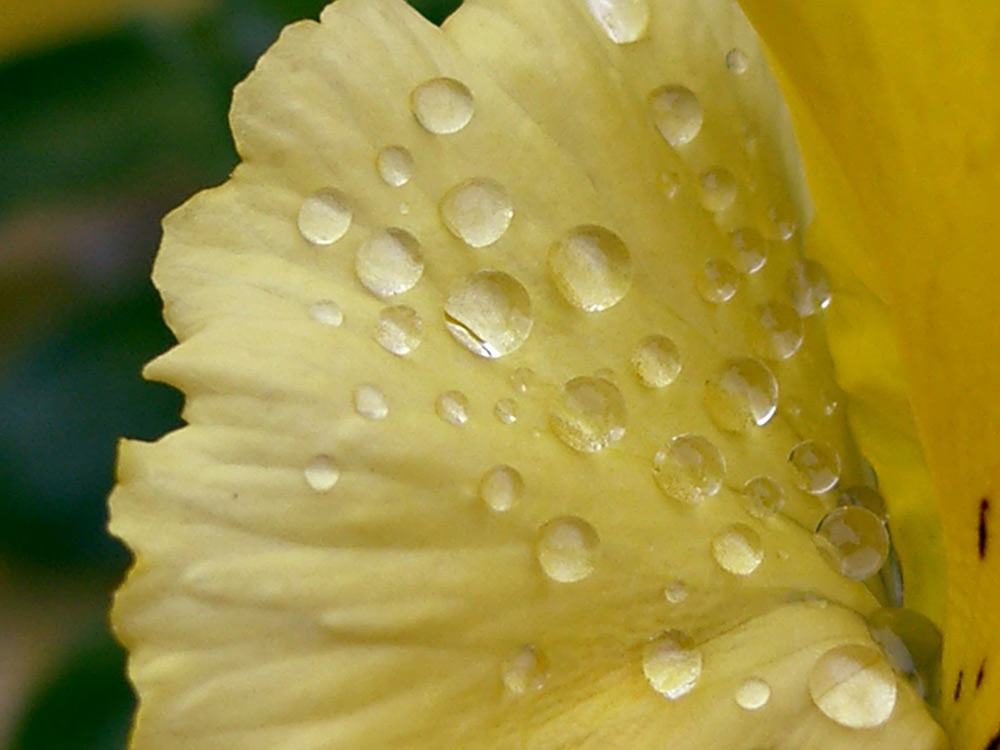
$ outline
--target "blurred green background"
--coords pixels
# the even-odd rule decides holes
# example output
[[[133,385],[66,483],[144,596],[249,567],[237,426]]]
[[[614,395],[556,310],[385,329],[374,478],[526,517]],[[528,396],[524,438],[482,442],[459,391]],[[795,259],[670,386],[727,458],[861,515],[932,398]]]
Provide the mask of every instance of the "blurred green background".
[[[140,367],[173,341],[160,320],[160,303],[147,278],[160,235],[159,217],[198,190],[223,181],[237,162],[225,119],[232,89],[287,22],[320,14],[322,0],[46,0],[39,6],[0,0],[0,746],[17,750],[111,750],[125,747],[134,698],[124,676],[124,655],[110,634],[106,617],[111,595],[129,563],[128,553],[105,532],[105,500],[113,481],[115,444],[120,435],[151,440],[179,425],[180,394],[140,379]],[[413,0],[414,6],[439,23],[460,0]]]

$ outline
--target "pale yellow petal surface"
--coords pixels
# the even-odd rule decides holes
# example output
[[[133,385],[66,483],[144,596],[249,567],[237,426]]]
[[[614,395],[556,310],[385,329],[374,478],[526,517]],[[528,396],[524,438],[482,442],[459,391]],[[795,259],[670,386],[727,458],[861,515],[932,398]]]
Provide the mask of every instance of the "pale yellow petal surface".
[[[148,375],[184,390],[186,427],[154,443],[122,446],[111,527],[136,550],[137,564],[117,599],[115,618],[142,701],[132,743],[139,749],[610,748],[944,748],[944,737],[904,678],[892,674],[873,645],[864,620],[880,606],[870,590],[833,572],[812,543],[812,530],[839,495],[821,476],[815,495],[802,491],[788,456],[802,440],[817,440],[838,454],[840,488],[863,482],[826,351],[822,316],[792,317],[805,339],[790,358],[776,357],[758,322],[767,303],[790,309],[804,207],[780,106],[748,27],[729,3],[658,3],[606,30],[582,2],[475,2],[438,30],[393,0],[339,0],[321,19],[289,27],[235,95],[231,121],[243,162],[226,185],[201,194],[169,216],[154,276],[179,345],[149,366]],[[700,134],[673,149],[658,131],[650,96],[668,85],[695,91],[704,117]],[[875,656],[873,669],[832,685],[816,674],[825,654],[844,645]],[[755,516],[741,488],[758,475],[772,478],[785,496],[781,513]],[[750,256],[736,252],[728,233],[745,226],[762,233],[767,262],[752,274],[731,270]],[[704,497],[697,503],[670,455],[705,460]],[[775,377],[754,389],[761,427],[744,417],[738,383],[764,372]],[[689,680],[664,669],[663,633],[683,644]],[[755,711],[740,706],[739,689],[751,677],[768,683],[769,700]],[[717,386],[733,359],[742,366],[731,401]],[[724,59],[738,45],[747,69],[734,75]]]
[[[1000,107],[995,93],[1000,85],[1000,59],[997,55],[1000,9],[992,2],[945,3],[935,0],[905,7],[887,1],[838,3],[758,2],[744,2],[772,50],[788,83],[824,237],[816,252],[832,264],[849,264],[887,307],[898,342],[903,382],[866,380],[876,388],[896,389],[895,401],[908,394],[938,499],[947,565],[947,612],[945,618],[945,713],[959,746],[978,749],[1000,745],[1000,684],[993,667],[1000,658],[1000,602],[996,583],[1000,570],[994,525],[1000,477],[1000,402],[996,395],[1000,372],[1000,326],[996,325],[1000,263],[994,246],[998,228],[995,198],[1000,188]],[[910,507],[929,494],[922,481],[907,487],[904,479],[899,513],[931,517],[928,511]],[[843,363],[845,377],[863,386],[858,375],[874,346],[866,346]]]

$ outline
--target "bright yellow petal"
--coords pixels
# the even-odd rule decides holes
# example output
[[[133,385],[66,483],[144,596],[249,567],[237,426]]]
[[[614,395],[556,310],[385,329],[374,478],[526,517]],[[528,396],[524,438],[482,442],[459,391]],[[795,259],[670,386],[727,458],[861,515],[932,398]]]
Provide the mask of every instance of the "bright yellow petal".
[[[889,669],[865,623],[880,605],[868,588],[833,571],[813,544],[812,531],[844,488],[864,482],[864,464],[851,443],[816,308],[822,285],[803,287],[798,227],[807,218],[780,104],[748,25],[730,3],[623,3],[518,0],[470,3],[439,31],[394,0],[340,0],[321,19],[289,27],[236,94],[231,121],[243,162],[226,185],[203,193],[169,216],[154,276],[180,345],[150,365],[148,374],[185,391],[187,427],[154,443],[122,446],[112,528],[134,548],[138,559],[114,612],[142,701],[133,740],[136,748],[535,748],[747,748],[944,748],[947,742],[906,680]],[[763,475],[785,496],[781,513],[754,506],[742,488]],[[806,492],[788,456],[817,460]],[[760,323],[783,320],[775,338]]]
[[[991,2],[898,4],[885,1],[836,3],[743,0],[786,78],[823,234],[813,252],[831,266],[850,267],[880,299],[865,304],[886,306],[887,322],[875,324],[897,334],[900,362],[895,375],[885,377],[868,365],[885,344],[884,336],[859,337],[852,326],[833,323],[833,350],[848,388],[863,395],[858,417],[873,426],[878,405],[863,396],[880,393],[890,402],[880,410],[903,418],[911,407],[938,498],[947,565],[944,713],[959,748],[979,748],[1000,744],[1000,682],[995,671],[1000,658],[1000,564],[995,529],[1000,477],[1000,402],[995,395],[1000,376],[1000,326],[996,325],[1000,264],[994,245],[998,230],[994,201],[1000,187],[1000,107],[995,93],[1000,85],[1000,62],[997,53],[1000,7]],[[916,444],[908,438],[898,451],[888,446],[884,435],[869,435],[886,450],[870,449],[861,430],[862,445],[871,453],[884,453],[876,467],[899,477],[895,513],[912,520],[909,559],[914,572],[920,569],[920,529],[931,534],[935,524],[922,471],[911,482],[905,474],[918,463]],[[925,589],[926,605],[936,610],[939,594]],[[923,589],[935,573],[924,569],[917,573]]]

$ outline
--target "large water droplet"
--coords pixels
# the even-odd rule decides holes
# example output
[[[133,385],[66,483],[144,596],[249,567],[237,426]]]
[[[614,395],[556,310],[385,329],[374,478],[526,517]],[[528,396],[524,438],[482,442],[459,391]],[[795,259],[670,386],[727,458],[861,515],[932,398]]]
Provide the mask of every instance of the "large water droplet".
[[[789,459],[797,475],[797,483],[800,489],[808,493],[817,495],[828,491],[836,485],[840,478],[841,464],[839,455],[829,446],[814,440],[806,440],[795,446],[790,455]]]
[[[743,75],[747,70],[749,66],[749,59],[746,53],[738,48],[732,48],[727,53],[725,59],[725,64],[729,71],[736,75]]]
[[[551,520],[541,527],[536,544],[536,555],[542,570],[551,580],[561,583],[571,583],[583,580],[592,574],[598,557],[600,540],[598,534],[590,524],[578,517],[567,516]]]
[[[626,407],[622,394],[614,384],[602,378],[584,376],[572,379],[565,384],[550,413],[550,424],[557,437],[570,448],[580,452],[597,452],[622,438],[625,432]]]
[[[377,342],[386,350],[400,356],[408,354],[420,345],[422,338],[423,325],[422,320],[415,310],[407,306],[401,305],[386,308],[382,310],[374,334]]]
[[[419,85],[412,91],[410,101],[412,112],[419,123],[428,131],[435,134],[447,134],[454,133],[464,128],[472,118],[474,109],[472,94],[464,84],[452,78],[442,77],[429,80]]]
[[[342,325],[344,317],[341,308],[335,302],[328,300],[320,300],[309,307],[309,315],[312,320],[321,324],[333,327],[338,327]]]
[[[784,492],[774,479],[764,476],[758,476],[747,481],[742,488],[742,494],[745,499],[745,507],[752,516],[761,519],[771,518],[783,509],[785,500]]]
[[[631,363],[634,373],[641,383],[649,388],[659,388],[664,387],[674,382],[680,373],[682,366],[679,350],[674,342],[668,337],[656,334],[645,337],[639,344],[632,356]]]
[[[575,228],[553,245],[549,257],[549,264],[556,286],[569,303],[581,309],[591,312],[604,310],[618,303],[625,295],[631,282],[632,272],[630,256],[627,247],[617,235],[602,227],[590,225]]]
[[[766,366],[754,359],[741,358],[728,361],[723,367],[720,375],[705,384],[704,404],[711,418],[720,429],[733,432],[742,431],[754,425],[761,426],[769,422],[777,410],[778,390],[777,380]]]
[[[496,358],[509,354],[519,348],[529,335],[533,324],[531,301],[527,291],[521,283],[507,273],[491,270],[481,270],[467,277],[452,289],[445,306],[446,327],[454,338],[473,353],[486,358]]]
[[[411,179],[414,165],[413,157],[409,150],[400,146],[390,146],[380,151],[376,158],[376,167],[380,177],[388,186],[399,187],[404,185]]]
[[[829,306],[832,297],[830,283],[825,271],[819,263],[809,260],[799,260],[793,265],[788,274],[787,281],[789,293],[793,305],[799,314],[804,317],[814,315]]]
[[[760,356],[774,360],[784,360],[794,355],[802,345],[804,334],[803,323],[795,309],[783,303],[772,302],[759,307],[756,312],[756,316],[749,329],[749,336],[752,346]]]
[[[738,188],[736,180],[732,173],[720,167],[707,170],[700,175],[699,182],[701,203],[706,210],[715,213],[728,209],[734,202],[737,196]]]
[[[364,384],[357,387],[354,392],[354,403],[356,414],[371,420],[382,420],[388,415],[388,403],[384,394],[377,386],[370,384]]]
[[[345,235],[351,224],[353,216],[346,196],[338,190],[328,188],[316,192],[306,198],[303,202],[298,213],[297,221],[298,229],[305,240],[316,245],[330,245]]]
[[[740,280],[740,274],[729,262],[723,259],[709,259],[698,273],[696,280],[696,287],[703,298],[708,302],[715,304],[721,304],[733,298],[739,289]]]
[[[942,635],[936,626],[925,616],[913,610],[901,608],[883,608],[869,618],[868,625],[873,638],[880,646],[894,668],[905,675],[921,697],[935,706],[940,689],[940,672],[942,652]]]
[[[335,462],[329,455],[318,455],[309,460],[304,469],[304,477],[309,487],[318,492],[325,492],[333,488],[339,480],[340,472]]]
[[[771,689],[767,682],[759,678],[749,678],[740,684],[736,691],[734,698],[738,706],[743,709],[749,711],[755,711],[761,709],[769,702],[771,694]]]
[[[701,106],[695,94],[685,87],[678,85],[670,85],[661,87],[652,91],[649,97],[649,103],[655,125],[665,140],[675,148],[690,142],[698,135],[703,123],[703,114]]]
[[[647,0],[586,0],[587,6],[591,14],[598,22],[610,40],[618,44],[625,44],[633,42],[645,36],[650,18],[650,11]]]
[[[825,515],[819,524],[813,538],[818,549],[832,567],[846,577],[857,580],[864,580],[877,573],[884,563],[889,552],[889,536],[884,522],[869,510],[855,506],[837,507]]]
[[[435,402],[435,411],[439,418],[448,423],[457,426],[465,424],[468,420],[469,401],[465,394],[459,391],[449,391],[440,395]]]
[[[725,473],[725,461],[717,447],[704,437],[685,433],[674,438],[655,454],[653,462],[654,478],[665,494],[670,498],[687,503],[695,504],[715,495],[720,491]]]
[[[735,267],[744,273],[749,274],[755,273],[763,268],[767,261],[767,246],[766,241],[755,229],[744,227],[730,233],[729,238],[736,260]]]
[[[687,634],[676,630],[668,630],[645,645],[643,655],[643,672],[652,688],[667,699],[675,700],[689,693],[695,686],[701,675],[703,662],[702,654]]]
[[[501,670],[501,679],[506,689],[516,695],[542,690],[549,676],[549,661],[543,652],[535,646],[528,644],[518,648],[504,663]]]
[[[712,539],[711,545],[712,555],[719,566],[725,571],[734,575],[745,576],[752,574],[760,565],[764,559],[764,555],[759,534],[749,526],[742,524],[736,524],[727,528]]]
[[[493,244],[507,231],[514,214],[511,199],[501,184],[489,178],[473,178],[454,186],[441,198],[440,211],[443,222],[450,232],[471,247],[480,248]]]
[[[486,471],[479,482],[479,497],[490,509],[496,512],[507,512],[520,500],[524,492],[524,482],[521,474],[511,466],[505,465],[498,465]]]
[[[809,675],[808,684],[810,695],[814,703],[823,714],[842,726],[858,729],[879,727],[891,717],[896,702],[897,690],[894,672],[878,651],[873,648],[859,644],[845,644],[831,649],[821,656],[814,665]]]
[[[356,273],[362,285],[377,297],[382,298],[400,294],[412,288],[420,278],[424,269],[419,243],[410,233],[398,228],[390,228],[376,233],[362,244],[356,253],[355,266]]]
[[[518,410],[516,401],[510,398],[501,398],[495,403],[493,412],[496,419],[502,423],[507,425],[514,424],[517,420],[517,416]]]

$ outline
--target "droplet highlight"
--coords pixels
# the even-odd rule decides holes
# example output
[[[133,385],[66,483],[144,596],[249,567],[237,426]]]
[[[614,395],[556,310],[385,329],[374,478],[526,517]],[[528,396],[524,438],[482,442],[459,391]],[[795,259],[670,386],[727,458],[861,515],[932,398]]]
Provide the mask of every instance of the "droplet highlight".
[[[829,445],[813,440],[806,440],[795,446],[790,455],[789,459],[796,473],[798,487],[807,493],[818,495],[828,491],[836,485],[840,478],[841,466],[840,457]]]
[[[423,323],[421,318],[413,308],[402,305],[382,309],[375,331],[375,339],[383,348],[392,353],[399,356],[407,355],[419,346],[422,340]]]
[[[414,166],[414,160],[410,151],[403,146],[390,146],[381,150],[376,157],[376,169],[384,183],[392,187],[400,187],[408,183],[412,177]]]
[[[388,403],[384,394],[377,386],[370,384],[363,384],[356,388],[353,395],[354,407],[358,415],[370,420],[383,420],[388,414]]]
[[[686,87],[678,85],[668,85],[656,89],[649,95],[649,104],[655,125],[664,139],[675,149],[693,140],[701,130],[703,119],[702,108],[695,94]]]
[[[717,447],[707,439],[699,435],[685,434],[674,438],[656,453],[653,460],[654,477],[658,485],[668,498],[690,504],[696,504],[715,495],[720,491],[725,473],[725,461]]]
[[[647,0],[586,0],[587,8],[609,39],[616,44],[627,44],[637,41],[646,35],[650,17],[650,10]]]
[[[574,450],[585,453],[599,452],[620,439],[625,435],[626,410],[624,398],[618,388],[611,382],[602,378],[583,376],[567,381],[550,412],[550,425],[553,431],[562,442]]]
[[[702,673],[703,660],[702,653],[687,634],[676,630],[668,630],[645,645],[643,653],[643,672],[650,685],[657,693],[670,700],[676,700],[690,693],[696,685]]]
[[[335,462],[329,455],[318,455],[309,460],[304,469],[304,478],[310,488],[318,492],[326,492],[333,488],[339,480],[340,472]]]
[[[482,248],[497,242],[508,229],[514,214],[513,205],[507,191],[497,182],[488,178],[473,178],[454,186],[442,197],[439,208],[442,220],[451,233],[470,247]]]
[[[855,506],[837,507],[825,515],[819,524],[813,538],[817,548],[830,565],[842,575],[855,580],[864,580],[877,573],[885,562],[889,553],[890,544],[888,531],[883,520],[865,508]]]
[[[895,676],[892,669],[876,649],[859,644],[845,644],[831,649],[821,656],[811,669],[808,681],[808,688],[812,701],[823,714],[842,726],[855,729],[875,728],[884,724],[891,716],[895,706],[897,695]]]
[[[501,271],[483,270],[470,275],[453,288],[445,306],[445,321],[447,329],[456,340],[474,354],[486,358],[496,358],[507,355],[519,348],[527,338],[534,322],[531,303],[527,290],[517,279]]]
[[[516,423],[518,416],[517,402],[510,398],[502,398],[495,403],[493,413],[497,420],[503,424],[509,425]]]
[[[541,527],[536,544],[536,553],[539,564],[547,577],[558,583],[574,583],[585,579],[593,573],[599,552],[599,536],[593,527],[583,519],[573,516],[567,516],[551,520]]]
[[[625,295],[631,283],[632,271],[630,254],[624,242],[614,233],[600,226],[586,225],[575,228],[553,245],[549,255],[549,265],[555,285],[563,296],[571,305],[589,312],[601,311],[616,305]]]
[[[753,426],[762,426],[768,423],[777,411],[778,383],[771,370],[758,361],[750,358],[741,358],[728,361],[723,367],[721,373],[705,385],[704,403],[710,417],[719,428],[731,432],[741,432]]]
[[[378,298],[385,298],[403,293],[411,289],[422,276],[424,267],[419,243],[415,237],[402,229],[390,228],[377,233],[361,244],[356,253],[355,266],[356,275],[366,289]]]
[[[426,81],[418,86],[412,91],[410,99],[411,110],[421,126],[430,133],[442,135],[458,132],[468,125],[473,115],[474,109],[473,97],[469,89],[462,82],[446,77],[440,77]]]
[[[347,197],[341,192],[330,187],[316,192],[306,198],[301,205],[297,218],[297,226],[303,238],[314,245],[330,245],[344,236],[351,225],[353,216]]]

